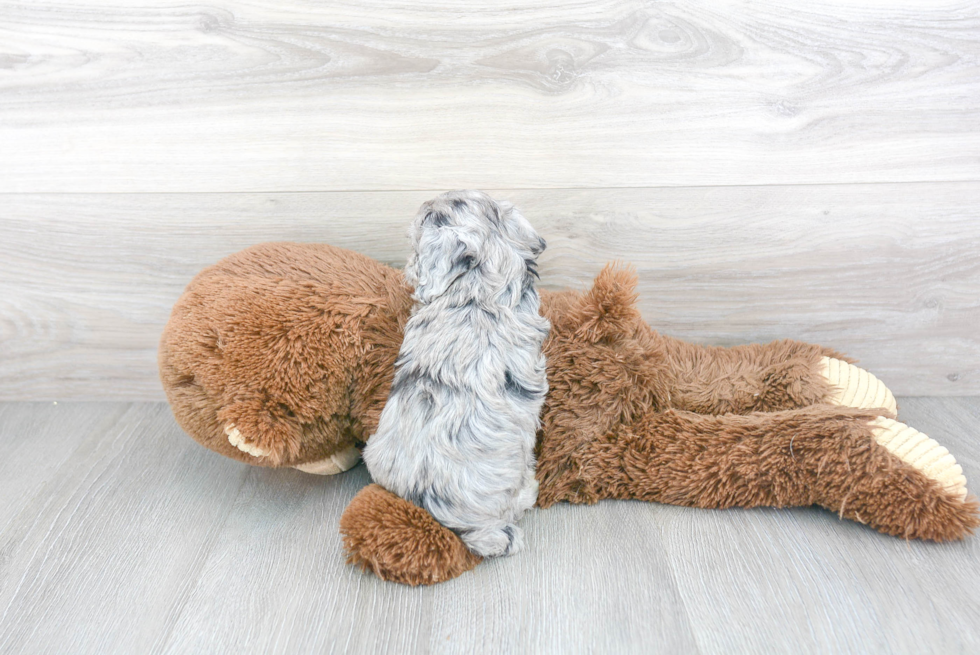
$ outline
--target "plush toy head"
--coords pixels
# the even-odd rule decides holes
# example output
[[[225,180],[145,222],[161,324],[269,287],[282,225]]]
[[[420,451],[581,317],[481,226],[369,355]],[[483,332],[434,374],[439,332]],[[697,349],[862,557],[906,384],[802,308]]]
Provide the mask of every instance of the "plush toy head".
[[[159,354],[160,377],[174,414],[183,429],[202,445],[220,454],[257,466],[298,468],[311,473],[330,474],[349,469],[359,461],[358,447],[374,432],[391,383],[403,327],[412,306],[411,291],[398,271],[359,254],[323,244],[270,243],[256,246],[230,256],[198,274],[175,305],[161,339]]]

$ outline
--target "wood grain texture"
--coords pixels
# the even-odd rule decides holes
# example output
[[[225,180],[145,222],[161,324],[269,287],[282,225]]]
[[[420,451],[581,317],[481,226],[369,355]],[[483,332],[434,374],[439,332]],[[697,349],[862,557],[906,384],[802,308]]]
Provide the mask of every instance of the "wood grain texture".
[[[710,4],[690,0],[653,4],[639,0],[528,0],[478,5],[458,0],[419,3],[391,0],[327,3],[299,0],[176,4],[154,0],[50,1],[0,4],[0,192],[279,191],[376,189],[613,187],[980,180],[980,11],[973,1],[921,0],[860,6],[841,0],[805,4],[775,0]]]
[[[529,549],[515,557],[487,563],[453,581],[430,588],[413,588],[382,582],[345,564],[337,525],[344,506],[369,479],[363,464],[344,475],[328,478],[248,467],[206,451],[180,432],[164,404],[78,403],[0,403],[0,445],[16,457],[0,461],[0,498],[16,500],[0,508],[0,652],[114,653],[118,652],[543,653],[596,652],[636,653],[827,652],[975,652],[980,646],[980,537],[941,545],[893,539],[820,509],[710,511],[635,502],[606,501],[593,506],[559,505],[524,517]],[[962,465],[972,489],[980,479],[980,399],[900,398],[901,418],[947,445]]]
[[[540,266],[544,288],[584,288],[605,262],[616,259],[635,264],[640,272],[640,306],[646,319],[659,331],[681,338],[720,345],[788,338],[825,344],[852,354],[899,394],[980,394],[980,215],[980,183],[577,190],[495,190],[494,196],[514,200],[550,243]],[[189,281],[202,268],[246,246],[269,240],[319,241],[350,248],[400,267],[408,253],[406,226],[421,203],[435,191],[379,193],[213,194],[33,194],[5,196],[0,238],[0,399],[162,400],[156,369],[156,344],[171,307]]]
[[[4,423],[3,441],[16,443],[42,461],[51,447],[43,432],[72,437],[65,456],[47,464],[41,481],[0,533],[0,553],[4,554],[0,593],[0,652],[148,652],[166,633],[193,583],[247,473],[229,462],[206,459],[177,441],[179,433],[165,404],[148,406],[36,404],[20,406],[20,424],[29,419],[44,427],[41,435]],[[26,486],[3,471],[3,497]]]
[[[795,652],[801,648],[818,652],[972,652],[980,641],[980,589],[974,576],[980,572],[972,562],[980,556],[980,538],[975,536],[957,544],[935,545],[881,538],[857,523],[838,520],[835,514],[822,510],[736,510],[732,512],[707,512],[691,518],[679,508],[663,506],[658,527],[664,532],[672,569],[702,653],[749,652]],[[980,461],[980,403],[975,399],[900,398],[899,419],[924,431],[950,449],[967,473],[970,490],[976,490]]]

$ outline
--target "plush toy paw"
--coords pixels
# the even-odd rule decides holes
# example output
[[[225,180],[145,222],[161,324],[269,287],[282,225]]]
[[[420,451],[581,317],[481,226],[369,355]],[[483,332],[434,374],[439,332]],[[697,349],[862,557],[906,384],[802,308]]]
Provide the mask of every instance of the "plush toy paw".
[[[320,475],[332,475],[344,472],[352,468],[359,462],[361,454],[359,450],[354,446],[349,447],[334,454],[327,458],[294,466],[297,469],[306,473]]]
[[[249,443],[234,424],[229,424],[225,426],[224,431],[228,438],[229,443],[242,451],[255,457],[266,457],[272,452],[255,444]]]
[[[344,546],[348,553],[348,562],[375,573],[379,578],[410,585],[429,585],[454,578],[476,566],[482,559],[468,550],[457,534],[440,524],[425,510],[393,494],[376,484],[369,484],[355,496],[341,517],[340,525]]]
[[[902,460],[939,484],[948,493],[960,500],[964,500],[967,494],[966,481],[962,469],[947,449],[926,435],[911,427],[889,418],[879,417],[871,421],[872,433],[877,443]]]
[[[826,400],[832,404],[862,409],[883,408],[892,417],[897,416],[897,404],[894,396],[888,388],[871,373],[854,365],[835,358],[823,357],[820,363],[820,372],[832,388],[832,395]]]

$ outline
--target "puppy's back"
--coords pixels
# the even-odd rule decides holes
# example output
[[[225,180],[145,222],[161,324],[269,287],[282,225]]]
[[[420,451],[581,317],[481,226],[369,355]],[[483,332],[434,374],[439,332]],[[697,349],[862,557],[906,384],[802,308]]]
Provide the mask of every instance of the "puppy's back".
[[[539,313],[539,300],[534,285],[534,261],[545,245],[518,213],[492,205],[481,218],[471,215],[488,200],[481,194],[475,197],[450,197],[424,204],[413,228],[414,251],[405,276],[416,285],[417,302],[406,328],[391,392],[377,431],[363,454],[374,479],[393,492],[427,509],[439,522],[456,531],[471,550],[483,556],[507,555],[520,550],[524,540],[515,522],[537,499],[533,451],[539,413],[547,390],[542,344],[549,324]]]

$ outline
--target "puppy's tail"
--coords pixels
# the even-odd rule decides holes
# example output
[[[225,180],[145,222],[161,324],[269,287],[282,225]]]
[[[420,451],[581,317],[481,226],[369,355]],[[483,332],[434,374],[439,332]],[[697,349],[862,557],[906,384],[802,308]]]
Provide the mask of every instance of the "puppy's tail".
[[[481,561],[480,557],[472,553],[455,533],[439,524],[427,511],[393,494],[376,484],[371,484],[360,491],[353,499],[341,518],[340,528],[348,555],[348,562],[375,573],[381,579],[415,586],[422,584],[429,585],[452,579],[473,568]]]

